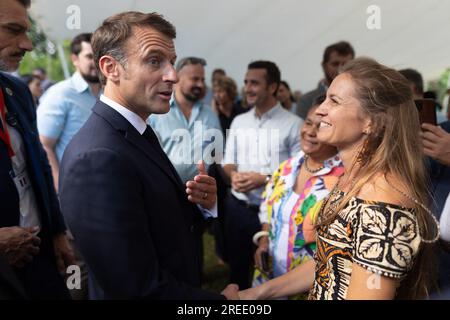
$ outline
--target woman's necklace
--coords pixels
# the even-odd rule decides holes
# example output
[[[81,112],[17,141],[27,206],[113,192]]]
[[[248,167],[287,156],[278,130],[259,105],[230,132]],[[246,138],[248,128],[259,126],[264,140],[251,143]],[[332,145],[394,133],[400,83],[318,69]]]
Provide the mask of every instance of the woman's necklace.
[[[436,233],[433,239],[427,239],[421,238],[422,242],[427,243],[434,243],[438,241],[440,237],[440,225],[436,217],[431,211],[415,198],[404,192],[399,189],[389,182],[385,175],[385,179],[390,186],[396,191],[411,201],[412,201],[417,205],[421,206],[432,218],[436,226]]]
[[[307,162],[309,157],[310,156],[306,155],[305,156],[304,162],[306,171],[312,174],[314,174],[318,172],[323,169],[324,169],[324,165],[320,166],[320,167],[315,169],[311,169],[309,168]]]
[[[321,207],[319,211],[319,220],[323,221],[335,213],[341,202],[344,196],[341,193],[339,186],[341,179],[343,175],[340,175],[333,188],[328,195],[323,201]],[[351,183],[350,190],[355,184],[355,178],[351,179]]]

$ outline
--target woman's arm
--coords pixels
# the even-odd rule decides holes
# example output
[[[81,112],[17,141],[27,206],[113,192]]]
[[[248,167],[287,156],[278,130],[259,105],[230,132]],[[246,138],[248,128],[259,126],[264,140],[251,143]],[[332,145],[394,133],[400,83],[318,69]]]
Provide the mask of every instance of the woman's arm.
[[[281,297],[293,295],[298,293],[307,292],[312,286],[314,281],[315,263],[313,259],[301,264],[294,269],[287,273],[270,281],[266,282],[260,286],[241,291],[239,293],[240,300],[260,300],[275,299]]]
[[[397,288],[399,284],[399,280],[393,278],[389,278],[381,275],[370,272],[359,265],[353,262],[352,269],[352,273],[346,299],[349,300],[390,300],[394,299]]]

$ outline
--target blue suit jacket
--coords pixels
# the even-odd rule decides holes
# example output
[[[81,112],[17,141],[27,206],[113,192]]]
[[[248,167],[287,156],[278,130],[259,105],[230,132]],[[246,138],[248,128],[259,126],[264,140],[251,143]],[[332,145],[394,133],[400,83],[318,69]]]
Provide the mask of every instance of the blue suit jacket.
[[[53,235],[65,231],[66,229],[62,215],[60,211],[59,204],[55,191],[51,171],[46,154],[39,140],[36,124],[36,116],[35,107],[30,93],[26,85],[16,78],[0,72],[0,87],[2,88],[5,101],[9,113],[15,113],[22,129],[22,138],[26,147],[27,157],[27,166],[40,210],[43,227]],[[11,162],[5,145],[2,140],[0,144],[0,192],[2,200],[0,203],[0,212],[9,213],[0,215],[0,227],[18,225],[20,212],[19,211],[18,193],[13,181],[9,173],[11,169]]]
[[[36,198],[40,216],[41,230],[38,236],[42,239],[40,253],[27,267],[16,270],[28,293],[31,298],[58,298],[64,291],[62,279],[57,272],[52,242],[52,236],[65,231],[66,229],[54,187],[51,171],[46,154],[40,142],[36,126],[36,113],[32,97],[27,86],[18,79],[7,74],[0,72],[0,85],[9,114],[15,114],[26,150],[27,169]],[[0,140],[0,227],[19,226],[20,217],[19,196],[10,172],[12,168],[5,143]]]
[[[197,207],[186,199],[185,187],[156,139],[153,144],[143,136],[118,112],[101,102],[97,102],[90,117],[66,148],[60,168],[60,193],[62,210],[77,245],[89,268],[89,294],[92,299],[221,299],[220,295],[201,290],[201,266],[202,216]]]

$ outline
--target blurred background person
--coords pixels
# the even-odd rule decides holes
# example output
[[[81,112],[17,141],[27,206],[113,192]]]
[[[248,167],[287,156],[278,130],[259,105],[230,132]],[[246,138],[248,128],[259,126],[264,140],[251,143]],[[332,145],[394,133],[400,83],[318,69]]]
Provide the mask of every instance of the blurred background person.
[[[296,113],[297,107],[294,97],[291,91],[290,87],[286,81],[281,81],[277,93],[277,98],[278,100],[285,109],[294,113]]]
[[[41,99],[39,108],[37,112],[37,124],[41,142],[47,153],[51,167],[56,190],[58,191],[59,171],[59,165],[66,147],[73,137],[85,123],[91,114],[91,110],[97,100],[101,90],[101,87],[94,62],[91,44],[91,33],[83,33],[74,37],[71,43],[71,58],[76,71],[71,77],[54,85],[47,90]]]
[[[434,101],[436,106],[436,116],[437,124],[440,124],[449,120],[443,109],[443,107],[441,103],[438,100],[436,92],[431,90],[429,91],[424,92],[423,97],[426,99],[430,99]]]
[[[317,139],[317,133],[320,120],[315,114],[316,109],[324,100],[324,96],[318,98],[315,104],[309,111],[300,133],[301,143],[301,151],[295,156],[282,163],[273,174],[271,179],[265,188],[264,199],[260,207],[259,217],[263,230],[255,235],[254,240],[258,247],[255,254],[255,261],[256,269],[254,275],[253,286],[258,286],[268,280],[286,273],[302,263],[312,259],[316,246],[316,232],[314,226],[315,219],[324,199],[329,193],[343,172],[343,168],[335,147],[321,143]],[[268,253],[270,264],[263,264],[262,259],[264,252]],[[295,294],[289,298],[302,298]]]
[[[226,130],[230,128],[231,123],[236,116],[246,111],[245,109],[241,107],[240,101],[237,101],[237,87],[235,82],[232,78],[225,76],[219,78],[215,81],[214,90],[214,110],[217,112],[224,137],[226,138]]]
[[[338,74],[340,68],[346,63],[355,58],[355,53],[351,44],[345,41],[341,41],[330,45],[326,48],[323,54],[322,67],[324,74],[324,78],[320,80],[317,88],[301,96],[298,104],[297,115],[304,119],[306,116],[309,109],[313,104],[314,100],[319,96],[324,95],[333,80]]]
[[[224,160],[222,164],[224,170],[231,181],[231,191],[227,196],[225,202],[226,209],[225,236],[229,253],[230,277],[230,282],[238,284],[240,288],[250,288],[253,271],[253,260],[256,248],[252,242],[252,236],[261,229],[258,216],[259,208],[262,200],[261,196],[272,172],[284,161],[300,152],[300,142],[299,133],[304,121],[297,116],[283,108],[276,98],[276,94],[281,80],[280,70],[276,64],[270,61],[260,60],[252,62],[248,65],[244,81],[247,104],[254,106],[250,110],[237,116],[232,122],[226,144]]]
[[[22,81],[26,83],[28,86],[32,95],[36,107],[38,107],[39,103],[39,99],[42,95],[41,79],[31,74],[27,74],[22,76],[21,77]]]
[[[41,83],[41,87],[42,93],[43,93],[55,83],[49,79],[48,79],[46,70],[42,68],[36,68],[32,71],[32,75],[40,79]]]
[[[171,161],[183,182],[192,181],[198,172],[197,165],[198,161],[206,158],[207,148],[214,146],[215,141],[212,141],[206,137],[207,130],[212,129],[220,130],[220,126],[218,117],[212,110],[210,106],[206,105],[202,99],[205,89],[205,70],[206,62],[203,58],[195,57],[186,57],[179,60],[176,65],[176,69],[179,80],[175,85],[173,94],[170,100],[170,109],[168,113],[162,114],[153,114],[149,117],[148,122],[152,127],[157,135],[161,145]],[[200,133],[196,128],[199,123],[203,127]],[[208,168],[212,161],[206,161],[206,167]],[[215,158],[218,153],[214,153],[213,158]]]
[[[437,126],[427,123],[423,123],[421,134],[424,153],[428,156],[429,172],[431,180],[431,191],[433,198],[433,210],[437,218],[441,219],[441,223],[445,224],[445,215],[443,214],[446,201],[450,193],[450,120]],[[450,289],[450,245],[441,241],[438,246],[439,270],[439,287],[441,290]],[[446,239],[444,234],[444,240]]]
[[[219,68],[215,69],[214,69],[211,75],[211,87],[205,84],[205,90],[204,94],[203,103],[209,106],[214,107],[214,102],[215,104],[214,97],[214,86],[218,79],[224,76],[226,76],[226,73],[224,69]]]

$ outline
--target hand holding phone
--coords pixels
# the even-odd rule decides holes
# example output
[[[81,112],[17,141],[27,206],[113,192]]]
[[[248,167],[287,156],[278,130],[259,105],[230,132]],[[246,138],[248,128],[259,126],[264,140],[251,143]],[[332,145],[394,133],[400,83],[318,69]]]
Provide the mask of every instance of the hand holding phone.
[[[435,125],[437,124],[436,107],[435,101],[431,99],[417,99],[419,100],[415,100],[415,103],[419,113],[419,119],[421,124],[424,123],[429,123]]]
[[[262,251],[261,254],[262,272],[263,271],[267,273],[270,271],[269,268],[269,255],[267,251]]]

